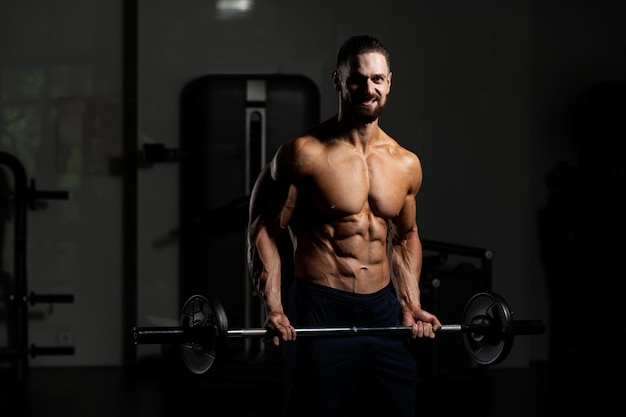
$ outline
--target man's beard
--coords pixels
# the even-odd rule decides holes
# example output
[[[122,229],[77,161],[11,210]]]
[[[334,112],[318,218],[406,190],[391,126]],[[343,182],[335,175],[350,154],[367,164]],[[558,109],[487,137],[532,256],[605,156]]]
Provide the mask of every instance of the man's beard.
[[[356,120],[365,124],[371,123],[377,120],[384,111],[385,105],[379,103],[379,104],[374,110],[370,110],[352,102],[350,102],[348,108],[349,112],[352,116]]]

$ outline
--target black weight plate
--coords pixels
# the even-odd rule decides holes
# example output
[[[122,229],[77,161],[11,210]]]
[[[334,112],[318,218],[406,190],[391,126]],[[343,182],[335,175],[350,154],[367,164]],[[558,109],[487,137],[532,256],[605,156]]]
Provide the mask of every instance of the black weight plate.
[[[219,300],[213,297],[208,298],[201,295],[192,295],[185,303],[182,309],[180,319],[182,328],[191,335],[190,340],[180,344],[181,355],[188,369],[195,374],[203,374],[216,364],[220,353],[225,347],[228,331],[228,325],[225,312]]]
[[[490,365],[502,362],[508,355],[511,349],[513,341],[513,322],[511,313],[504,299],[496,293],[476,293],[468,302],[463,313],[463,324],[469,326],[488,324],[485,332],[463,331],[464,344],[472,359],[477,363],[483,365]]]

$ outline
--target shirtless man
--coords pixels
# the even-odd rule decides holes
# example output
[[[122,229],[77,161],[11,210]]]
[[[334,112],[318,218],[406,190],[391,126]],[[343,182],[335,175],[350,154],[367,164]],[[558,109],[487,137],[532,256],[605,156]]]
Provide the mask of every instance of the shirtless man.
[[[380,128],[378,120],[387,102],[392,76],[388,51],[372,36],[356,36],[347,40],[338,51],[336,68],[331,78],[339,97],[338,114],[302,134],[284,142],[257,179],[251,195],[248,234],[248,258],[250,275],[266,310],[266,328],[271,329],[273,344],[285,347],[285,416],[351,416],[356,404],[367,402],[370,412],[380,402],[386,415],[397,417],[416,417],[417,366],[408,336],[301,337],[296,343],[296,327],[379,326],[412,326],[412,338],[433,338],[441,325],[437,317],[421,308],[419,282],[422,260],[422,249],[416,222],[416,197],[422,182],[421,165],[418,156],[401,146]],[[285,263],[293,263],[295,276],[285,293],[281,269]],[[285,255],[277,241],[284,231],[291,235],[294,250]]]

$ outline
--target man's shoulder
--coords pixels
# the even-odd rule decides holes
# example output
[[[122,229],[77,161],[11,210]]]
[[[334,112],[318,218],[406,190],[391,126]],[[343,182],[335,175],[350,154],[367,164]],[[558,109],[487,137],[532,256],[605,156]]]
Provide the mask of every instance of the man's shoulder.
[[[292,157],[303,153],[305,154],[323,152],[326,147],[335,137],[331,126],[327,122],[323,122],[306,130],[286,140],[281,146],[284,152],[291,154]]]
[[[288,154],[292,157],[303,152],[312,152],[316,148],[320,147],[323,143],[320,137],[316,135],[313,131],[308,131],[295,136],[290,138],[285,141],[281,146],[281,152]]]
[[[418,158],[417,153],[402,145],[394,138],[389,135],[385,132],[381,130],[382,137],[382,141],[381,141],[384,145],[389,147],[393,153],[399,156],[404,156],[412,158]]]

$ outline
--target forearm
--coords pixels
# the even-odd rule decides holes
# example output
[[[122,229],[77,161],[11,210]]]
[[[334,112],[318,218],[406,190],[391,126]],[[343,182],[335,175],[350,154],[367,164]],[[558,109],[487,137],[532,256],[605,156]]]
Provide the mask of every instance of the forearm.
[[[422,247],[416,230],[410,232],[402,239],[392,242],[391,259],[392,276],[395,282],[399,300],[403,311],[417,311],[421,309],[420,292],[419,284],[422,265]]]
[[[268,314],[274,312],[283,312],[281,293],[281,263],[280,254],[275,240],[267,232],[266,228],[260,228],[256,234],[250,238],[248,253],[248,257],[250,276],[254,286],[258,293],[259,297],[263,303]]]

